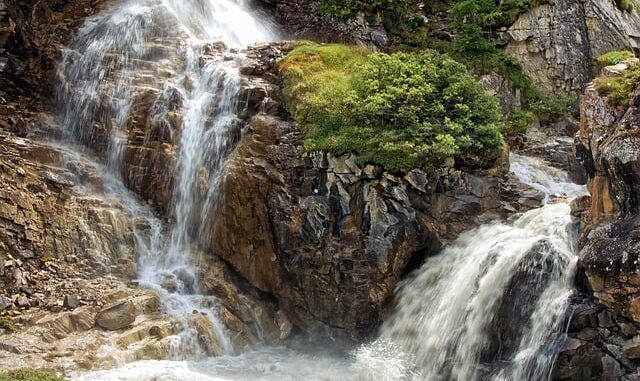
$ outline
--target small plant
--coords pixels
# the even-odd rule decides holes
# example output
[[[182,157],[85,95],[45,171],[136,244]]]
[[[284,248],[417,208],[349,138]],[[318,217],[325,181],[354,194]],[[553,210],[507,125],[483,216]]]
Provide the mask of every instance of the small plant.
[[[622,75],[611,77],[603,77],[597,78],[594,82],[596,89],[601,95],[606,96],[608,102],[611,106],[616,107],[625,108],[629,106],[629,102],[632,94],[640,85],[640,64],[634,64],[625,71]]]
[[[522,110],[512,114],[505,123],[502,131],[504,135],[508,136],[512,136],[526,133],[528,127],[535,119],[534,113],[528,110]]]
[[[556,120],[561,117],[570,113],[572,109],[575,105],[578,99],[578,94],[570,92],[568,93],[561,93],[545,97],[541,97],[530,104],[530,108],[536,115],[542,123],[547,123]]]
[[[14,332],[18,329],[13,319],[7,316],[2,316],[4,317],[0,317],[0,330],[3,330],[9,332]]]
[[[0,381],[65,381],[65,379],[44,371],[26,368],[24,369],[12,370],[8,371],[0,372]]]
[[[635,56],[633,52],[625,50],[620,51],[613,51],[600,55],[596,60],[598,66],[603,67],[612,65],[616,65],[625,60],[631,58]]]

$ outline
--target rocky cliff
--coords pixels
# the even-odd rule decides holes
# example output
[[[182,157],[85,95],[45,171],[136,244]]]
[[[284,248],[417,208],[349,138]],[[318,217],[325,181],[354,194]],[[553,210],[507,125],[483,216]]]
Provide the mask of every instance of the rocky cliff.
[[[637,327],[640,323],[638,265],[638,256],[640,237],[640,221],[637,199],[640,183],[640,137],[637,132],[640,125],[639,96],[637,91],[632,94],[629,107],[614,107],[590,83],[581,99],[581,129],[577,136],[574,151],[578,160],[588,175],[588,185],[591,195],[574,201],[573,208],[575,214],[581,217],[579,279],[585,294],[577,301],[570,328],[571,338],[567,344],[567,351],[560,359],[557,378],[564,380],[635,379],[638,365],[640,338]],[[623,64],[616,67],[604,68],[605,75],[617,74],[629,64]]]
[[[635,12],[621,11],[613,0],[589,0],[585,1],[557,0],[540,5],[525,13],[510,27],[503,37],[507,44],[505,48],[506,52],[515,56],[536,85],[549,92],[560,90],[582,90],[585,85],[590,82],[594,75],[592,63],[595,58],[604,53],[614,50],[637,48],[640,41],[640,16]]]

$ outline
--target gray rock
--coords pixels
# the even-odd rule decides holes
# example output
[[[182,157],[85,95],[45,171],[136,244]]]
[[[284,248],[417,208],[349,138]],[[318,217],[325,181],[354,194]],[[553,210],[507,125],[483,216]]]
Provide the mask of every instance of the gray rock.
[[[11,300],[7,297],[4,295],[0,294],[0,311],[11,308],[12,304],[13,304]]]
[[[69,309],[74,309],[78,307],[80,303],[78,296],[79,295],[73,294],[71,295],[65,295],[63,302],[63,307]]]

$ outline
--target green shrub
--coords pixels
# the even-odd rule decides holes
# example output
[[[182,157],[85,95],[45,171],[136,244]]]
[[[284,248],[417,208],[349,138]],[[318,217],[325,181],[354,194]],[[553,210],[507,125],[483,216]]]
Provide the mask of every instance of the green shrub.
[[[637,6],[635,0],[616,0],[616,5],[617,3],[618,8],[626,12],[631,12],[635,10]]]
[[[15,370],[0,372],[0,381],[65,381],[64,379],[46,372],[38,370],[32,369],[18,369],[20,370]]]
[[[467,72],[464,66],[445,55],[429,50],[413,53],[369,53],[357,48],[340,45],[318,45],[307,43],[296,48],[279,63],[284,82],[285,105],[294,119],[300,124],[305,136],[305,149],[309,151],[323,150],[337,153],[356,152],[360,163],[371,162],[379,164],[390,170],[399,171],[417,167],[432,170],[451,157],[469,165],[480,166],[492,163],[499,155],[503,144],[500,120],[500,108],[496,99],[487,95]]]
[[[16,331],[17,329],[16,325],[12,318],[7,316],[3,316],[5,317],[0,317],[0,329],[5,331],[12,332]]]
[[[523,111],[516,112],[511,115],[504,124],[503,130],[502,131],[504,135],[509,136],[526,133],[528,127],[535,119],[534,113],[528,110],[521,110]]]
[[[629,106],[630,97],[634,91],[640,87],[640,64],[634,64],[621,75],[612,77],[603,77],[597,78],[594,82],[595,87],[600,94],[607,97],[607,101],[611,106],[625,108]]]
[[[606,53],[595,59],[599,66],[602,67],[613,65],[616,65],[625,60],[631,58],[636,57],[634,53],[628,50],[618,50]]]
[[[578,99],[578,94],[571,92],[567,93],[561,93],[545,97],[541,97],[530,104],[530,108],[540,120],[543,123],[551,122],[565,115],[569,114],[576,103]]]

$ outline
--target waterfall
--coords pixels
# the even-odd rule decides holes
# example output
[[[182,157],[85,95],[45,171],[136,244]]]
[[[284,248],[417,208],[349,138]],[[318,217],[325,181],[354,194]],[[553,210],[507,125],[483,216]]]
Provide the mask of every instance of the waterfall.
[[[555,347],[561,341],[564,317],[569,301],[577,260],[575,253],[573,224],[566,198],[575,197],[586,192],[584,187],[571,184],[565,172],[547,166],[540,160],[512,154],[512,171],[524,182],[544,192],[548,198],[557,197],[561,199],[525,213],[512,224],[491,223],[465,233],[440,254],[428,260],[414,276],[400,286],[395,314],[383,325],[380,338],[374,345],[386,349],[396,357],[400,354],[408,358],[402,365],[413,372],[404,379],[419,380],[547,380],[556,356]],[[366,346],[358,355],[369,354]]]
[[[576,265],[572,222],[567,201],[585,192],[585,188],[571,184],[564,172],[548,167],[536,159],[512,155],[512,171],[524,182],[545,193],[545,206],[525,213],[512,223],[489,223],[464,234],[441,253],[431,258],[398,288],[396,311],[383,325],[378,339],[354,352],[354,357],[337,359],[327,355],[307,356],[286,349],[264,348],[234,357],[231,341],[216,313],[214,298],[199,294],[196,266],[198,253],[215,213],[225,163],[242,134],[237,96],[242,82],[238,70],[244,45],[278,39],[270,23],[251,11],[245,0],[130,0],[118,2],[85,23],[75,37],[60,66],[58,96],[63,137],[93,148],[105,164],[103,170],[108,195],[119,198],[140,221],[134,233],[138,244],[140,283],[159,292],[166,312],[185,321],[194,310],[207,315],[225,357],[207,358],[198,344],[196,330],[186,328],[175,340],[172,361],[144,361],[112,370],[80,375],[78,380],[363,380],[547,380],[562,338],[563,322]],[[172,143],[175,176],[168,228],[126,190],[126,158],[136,98],[147,93],[155,96],[147,117]]]
[[[176,151],[174,162],[176,172],[170,212],[171,218],[170,233],[162,232],[162,224],[151,213],[144,213],[131,202],[130,212],[144,220],[145,232],[135,231],[138,246],[140,283],[158,291],[168,313],[184,319],[195,310],[206,314],[215,330],[217,340],[224,353],[233,353],[233,346],[217,316],[213,299],[198,294],[198,281],[195,267],[198,248],[208,232],[215,211],[224,164],[241,135],[241,126],[236,116],[239,106],[237,99],[241,83],[238,67],[243,57],[241,49],[252,43],[277,40],[273,26],[251,10],[244,0],[128,0],[114,4],[99,15],[86,21],[73,40],[60,65],[57,98],[61,113],[60,118],[64,137],[94,148],[106,164],[104,171],[112,192],[126,198],[122,183],[126,176],[126,151],[135,117],[132,113],[136,98],[142,94],[158,94],[157,99],[149,109],[149,119],[170,137]],[[187,329],[178,336],[172,356],[181,359],[187,354],[203,355],[197,344],[195,329]],[[180,121],[177,125],[168,121],[176,119],[178,113]]]

